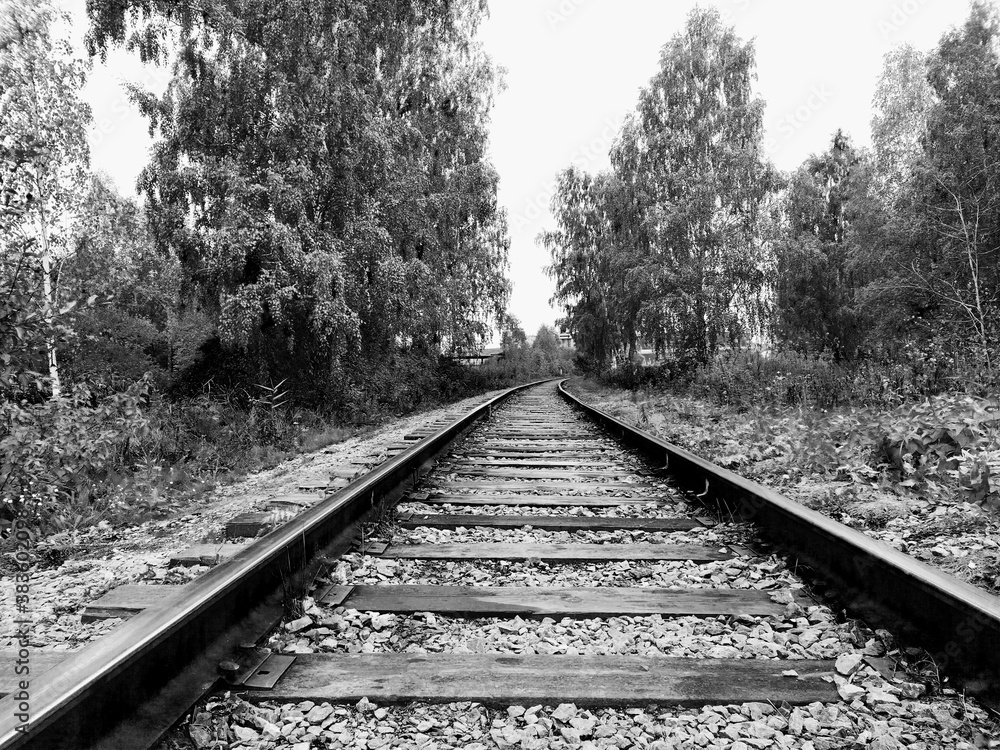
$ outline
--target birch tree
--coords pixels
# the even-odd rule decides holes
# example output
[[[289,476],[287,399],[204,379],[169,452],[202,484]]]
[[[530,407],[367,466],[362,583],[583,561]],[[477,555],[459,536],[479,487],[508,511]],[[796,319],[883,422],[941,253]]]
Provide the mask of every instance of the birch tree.
[[[792,175],[785,199],[785,232],[775,243],[776,268],[774,329],[778,340],[800,351],[815,354],[829,351],[837,360],[853,358],[862,344],[865,320],[856,312],[855,296],[859,283],[855,276],[849,244],[851,226],[857,212],[856,200],[858,175],[863,168],[862,157],[844,133],[838,129],[827,152],[810,156]]]
[[[864,296],[871,313],[892,321],[909,320],[905,329],[891,322],[891,337],[943,337],[968,343],[954,351],[970,351],[991,375],[994,371],[1000,318],[1000,64],[1000,24],[995,9],[983,3],[974,3],[965,25],[946,33],[923,65],[924,81],[919,80],[920,66],[907,64],[905,75],[896,75],[897,83],[884,89],[893,94],[878,105],[885,114],[883,131],[908,135],[886,154],[903,161],[903,169],[887,170],[890,184],[899,183],[885,208],[884,226],[858,248],[867,258],[873,279]],[[876,153],[884,136],[876,137]]]
[[[908,45],[903,45],[886,54],[873,99],[872,138],[874,162],[877,177],[883,190],[883,200],[889,202],[896,199],[911,176],[915,164],[921,156],[924,143],[928,134],[928,117],[935,100],[934,92],[928,80],[928,56]]]
[[[498,176],[486,153],[488,117],[500,73],[474,36],[486,11],[485,0],[348,0],[270,0],[183,2],[172,0],[94,0],[88,4],[94,52],[122,42],[147,59],[160,59],[175,34],[178,51],[171,83],[162,97],[139,93],[140,105],[160,139],[140,180],[156,241],[179,259],[182,272],[181,312],[198,311],[217,321],[219,349],[238,358],[243,382],[287,380],[305,400],[336,406],[370,372],[389,374],[400,353],[434,359],[447,348],[464,348],[484,339],[507,305],[508,286],[504,276],[508,245],[505,211],[497,203]]]
[[[684,29],[662,48],[659,71],[641,93],[635,121],[636,157],[633,163],[615,162],[616,173],[624,183],[635,185],[641,198],[648,248],[639,248],[629,280],[632,287],[643,285],[651,291],[639,310],[639,328],[645,336],[705,362],[720,344],[741,339],[760,321],[752,305],[763,282],[763,256],[759,228],[762,207],[775,182],[775,175],[763,155],[763,101],[754,95],[755,59],[753,44],[739,39],[714,9],[694,9]]]
[[[46,338],[46,360],[52,398],[58,402],[62,394],[56,342],[51,330],[59,313],[58,268],[70,241],[71,223],[82,199],[88,179],[89,156],[86,129],[91,117],[89,106],[80,99],[79,93],[86,80],[86,65],[74,56],[70,43],[58,36],[59,26],[69,24],[68,16],[57,13],[51,4],[15,0],[0,7],[0,25],[3,29],[4,44],[0,46],[0,136],[7,147],[30,142],[36,150],[36,156],[17,172],[18,185],[7,186],[26,197],[21,218],[11,229],[32,250],[40,270],[42,314],[50,331]],[[2,241],[7,245],[16,238],[9,236]]]
[[[617,353],[635,357],[640,340],[689,364],[706,361],[721,344],[740,341],[765,324],[762,298],[767,260],[762,229],[766,203],[777,184],[777,175],[762,154],[762,101],[753,95],[754,49],[723,25],[718,11],[695,9],[683,29],[662,48],[659,70],[641,93],[637,110],[626,122],[611,153],[612,172],[592,177],[572,169],[560,174],[552,207],[559,229],[539,237],[554,259],[550,271],[557,281],[556,299],[566,310],[565,324],[572,330],[578,346],[599,370]]]

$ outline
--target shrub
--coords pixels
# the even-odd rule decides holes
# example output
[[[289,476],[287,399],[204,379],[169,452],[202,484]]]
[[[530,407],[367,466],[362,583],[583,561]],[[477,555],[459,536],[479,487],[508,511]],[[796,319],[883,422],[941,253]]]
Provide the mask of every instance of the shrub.
[[[694,374],[693,387],[696,393],[714,398],[725,404],[746,407],[762,403],[777,405],[811,405],[823,408],[831,408],[844,400],[848,392],[846,371],[826,357],[809,358],[793,352],[763,353],[751,350],[734,350],[720,353],[707,364],[700,366]]]
[[[119,476],[131,470],[137,444],[149,431],[149,423],[141,408],[149,393],[149,382],[143,379],[126,391],[99,400],[84,386],[75,386],[70,397],[62,401],[31,405],[9,401],[0,405],[0,450],[4,458],[0,470],[0,500],[5,521],[20,517],[33,524],[42,524],[64,517],[73,511],[90,511],[98,505],[103,491]]]
[[[230,376],[200,381],[200,364],[187,370],[166,394],[155,387],[158,376],[149,374],[118,392],[126,378],[121,367],[103,370],[90,366],[83,354],[71,360],[79,369],[67,371],[86,377],[87,385],[76,385],[61,403],[9,401],[0,404],[0,520],[24,519],[43,533],[89,525],[100,520],[134,520],[154,510],[160,503],[254,469],[271,466],[301,450],[313,450],[344,439],[354,425],[378,423],[382,419],[544,376],[552,363],[536,352],[516,363],[498,363],[471,369],[424,352],[401,352],[389,363],[377,358],[354,367],[337,392],[337,400],[323,409],[309,408],[309,394],[296,393],[288,382],[247,384],[245,365],[226,352],[213,352],[210,347],[201,351],[205,358],[228,357]],[[141,325],[121,326],[123,335],[115,352],[138,351],[158,338],[153,329]]]

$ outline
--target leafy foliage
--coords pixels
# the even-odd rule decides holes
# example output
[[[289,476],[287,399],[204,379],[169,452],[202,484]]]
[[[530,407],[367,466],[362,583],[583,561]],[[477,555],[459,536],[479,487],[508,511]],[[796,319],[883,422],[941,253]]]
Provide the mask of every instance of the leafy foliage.
[[[925,504],[970,502],[995,510],[1000,509],[1000,487],[995,480],[1000,452],[1000,404],[997,400],[950,394],[895,406],[843,406],[833,409],[756,402],[735,410],[703,399],[712,393],[694,388],[689,393],[660,396],[649,390],[633,390],[629,404],[617,398],[613,412],[645,429],[745,475],[792,487],[802,480],[825,482],[836,489],[828,500],[864,499],[864,494],[901,497]]]
[[[683,30],[662,49],[659,71],[641,93],[637,110],[622,130],[612,152],[613,175],[587,176],[573,170],[562,173],[552,207],[559,229],[541,236],[553,259],[552,273],[557,279],[556,299],[567,308],[567,321],[583,353],[599,370],[627,347],[627,359],[633,359],[640,338],[662,351],[671,349],[703,363],[722,345],[744,340],[761,324],[765,258],[762,252],[761,228],[766,200],[777,178],[762,156],[762,101],[753,96],[754,49],[722,24],[718,11],[695,9]]]
[[[63,517],[90,507],[99,499],[95,490],[129,469],[137,443],[148,432],[148,422],[142,414],[141,403],[148,395],[148,384],[140,381],[128,391],[97,401],[85,387],[77,386],[65,403],[50,401],[40,405],[26,407],[10,401],[0,405],[0,452],[4,457],[0,469],[0,516],[8,520],[17,515],[29,523],[39,523],[46,519]]]
[[[870,280],[861,299],[873,317],[887,322],[878,333],[891,344],[904,344],[921,348],[941,335],[968,342],[968,352],[977,356],[987,382],[995,377],[997,327],[1000,320],[1000,240],[996,213],[1000,202],[1000,130],[1000,59],[996,50],[1000,31],[995,9],[983,3],[974,3],[965,26],[944,34],[937,49],[925,56],[906,51],[888,59],[876,105],[876,182],[889,188],[867,200],[869,223],[856,237],[856,265],[865,268]]]
[[[575,350],[560,347],[559,337],[554,328],[542,325],[529,345],[527,336],[515,318],[509,319],[502,340],[502,360],[498,363],[487,364],[486,368],[481,368],[485,374],[491,374],[495,377],[505,372],[500,382],[518,383],[541,379],[546,377],[571,374],[574,369]]]
[[[166,387],[171,372],[183,370],[177,363],[178,338],[183,334],[175,308],[180,289],[180,268],[175,256],[156,249],[143,213],[135,201],[122,197],[103,175],[94,175],[82,202],[81,218],[75,225],[73,247],[60,266],[59,282],[64,294],[72,298],[93,298],[98,303],[79,313],[73,323],[74,337],[63,348],[62,364],[69,381],[88,383],[93,390],[103,393],[124,390],[148,373],[157,387]]]
[[[129,36],[129,44],[155,59],[164,40],[162,20],[179,22],[180,53],[168,92],[160,99],[137,91],[139,102],[162,137],[152,163],[140,177],[157,243],[180,260],[183,310],[203,311],[217,321],[221,346],[247,353],[248,370],[241,380],[287,380],[299,399],[336,406],[358,371],[392,365],[399,350],[412,347],[430,353],[479,343],[506,307],[506,224],[496,201],[497,175],[485,157],[486,121],[499,74],[473,37],[486,6],[480,2],[286,2],[279,6],[260,0],[248,3],[209,3],[201,12],[160,2],[91,3],[95,46],[126,38],[129,19],[146,30]]]
[[[753,47],[737,40],[712,11],[694,10],[684,31],[663,47],[660,67],[611,151],[612,173],[592,176],[571,169],[561,173],[552,206],[557,228],[539,238],[552,254],[556,293],[589,371],[617,371],[617,381],[630,386],[682,377],[719,378],[724,400],[733,388],[712,356],[727,349],[747,348],[767,350],[778,368],[794,353],[812,359],[813,381],[797,383],[805,398],[832,403],[856,390],[849,381],[887,372],[887,391],[916,397],[967,384],[984,394],[998,387],[1000,317],[1000,23],[994,7],[974,1],[966,24],[945,34],[936,49],[924,54],[906,46],[889,53],[873,101],[873,150],[860,150],[838,129],[826,151],[810,157],[787,178],[774,174],[759,149],[760,102],[752,97]],[[645,372],[650,349],[656,360],[655,372]],[[847,369],[834,376],[828,358]]]
[[[855,198],[860,173],[864,174],[861,159],[844,134],[838,130],[827,153],[811,157],[793,174],[785,196],[786,232],[775,243],[776,267],[775,298],[775,334],[779,341],[807,354],[829,352],[837,359],[853,359],[863,341],[865,323],[855,304],[855,295],[861,284],[850,261],[848,234],[855,213],[863,209]]]
[[[542,234],[540,238],[551,254],[554,261],[548,272],[557,280],[555,298],[564,306],[567,314],[562,324],[572,332],[577,348],[593,369],[605,369],[612,355],[621,350],[627,337],[634,346],[635,337],[624,325],[617,306],[628,297],[623,287],[624,276],[616,271],[614,228],[608,215],[611,192],[615,190],[614,178],[604,174],[593,177],[571,167],[557,176],[557,191],[551,203],[560,229]]]
[[[474,37],[487,8],[481,0],[340,2],[97,0],[88,3],[90,51],[98,55],[121,43],[147,61],[173,66],[173,80],[163,97],[132,91],[159,140],[139,183],[145,205],[119,195],[104,176],[89,174],[85,136],[91,113],[77,98],[88,70],[54,34],[60,17],[50,4],[13,0],[0,8],[0,164],[0,441],[4,450],[0,516],[7,521],[16,514],[46,529],[84,524],[137,506],[152,508],[162,497],[342,436],[330,423],[363,424],[510,381],[509,367],[489,374],[456,370],[441,354],[483,342],[506,308],[506,219],[496,200],[497,176],[486,156],[487,123],[501,75]]]
[[[3,179],[6,232],[0,239],[0,250],[16,253],[23,260],[31,256],[39,270],[40,287],[28,309],[37,308],[47,330],[44,334],[48,382],[53,398],[60,398],[61,382],[57,359],[56,331],[60,305],[55,268],[68,243],[71,220],[75,217],[89,163],[86,129],[90,119],[90,108],[78,97],[87,72],[85,64],[74,57],[70,44],[55,35],[55,23],[68,20],[68,16],[58,13],[49,1],[28,4],[19,0],[0,7],[0,24],[11,36],[0,50],[0,130],[13,161]],[[17,287],[22,266],[19,262],[10,283]]]
[[[684,32],[675,36],[661,51],[660,70],[641,93],[633,123],[625,128],[611,158],[618,173],[639,197],[639,211],[646,242],[638,243],[626,283],[641,300],[638,314],[640,331],[660,348],[665,346],[692,353],[701,362],[723,344],[740,340],[757,319],[754,302],[764,280],[758,232],[762,203],[774,184],[774,174],[763,158],[762,100],[754,97],[751,88],[755,65],[753,44],[740,41],[731,28],[724,27],[716,10],[696,10],[689,16]]]

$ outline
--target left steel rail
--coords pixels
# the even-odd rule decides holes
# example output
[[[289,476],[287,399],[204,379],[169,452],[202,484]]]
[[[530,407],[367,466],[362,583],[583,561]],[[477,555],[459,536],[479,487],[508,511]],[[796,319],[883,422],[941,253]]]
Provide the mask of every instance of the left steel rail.
[[[218,644],[243,625],[262,601],[279,596],[286,582],[307,568],[319,551],[343,542],[356,523],[382,499],[392,496],[418,477],[443,450],[510,396],[537,383],[514,387],[485,402],[264,537],[179,590],[168,602],[141,612],[104,637],[66,659],[55,668],[31,678],[28,687],[0,699],[0,748],[43,750],[97,746],[162,693],[213,644]]]

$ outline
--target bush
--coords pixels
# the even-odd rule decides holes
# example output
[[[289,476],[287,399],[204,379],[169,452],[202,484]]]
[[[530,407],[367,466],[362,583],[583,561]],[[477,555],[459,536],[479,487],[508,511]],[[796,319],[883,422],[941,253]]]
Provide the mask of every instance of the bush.
[[[0,404],[0,519],[7,525],[17,516],[43,533],[90,525],[101,520],[132,521],[156,510],[159,504],[251,470],[269,467],[303,450],[314,450],[346,438],[356,426],[376,423],[391,417],[543,376],[521,361],[471,369],[431,355],[401,352],[393,362],[356,367],[334,405],[323,410],[307,408],[285,382],[243,387],[210,379],[195,392],[197,374],[189,370],[183,377],[183,387],[166,395],[158,391],[149,375],[119,393],[113,389],[125,379],[119,371],[90,372],[90,387],[76,384],[69,398],[35,404],[10,401]]]
[[[652,366],[625,363],[603,378],[609,384],[632,390],[650,387],[669,388],[740,408],[800,406],[830,409],[846,405],[892,407],[940,394],[959,385],[979,384],[972,389],[981,394],[996,392],[974,364],[961,359],[945,357],[937,347],[930,350],[908,349],[900,361],[859,360],[839,363],[828,356],[808,356],[792,351],[727,350],[718,353],[706,364],[697,364],[681,359],[667,359]]]
[[[149,372],[156,383],[165,383],[168,369],[168,344],[166,336],[148,321],[123,314],[113,308],[102,307],[86,311],[75,318],[73,341],[60,349],[60,365],[63,378],[69,382],[87,383],[92,391],[107,393],[127,389],[130,384],[140,380]]]
[[[137,445],[149,432],[149,423],[141,408],[149,393],[149,382],[143,379],[126,391],[99,400],[84,386],[77,385],[68,399],[36,405],[20,404],[10,401],[0,405],[0,450],[4,458],[0,470],[0,515],[6,522],[20,516],[29,523],[43,526],[80,512],[90,512],[99,505],[105,491],[120,476],[130,472]]]
[[[793,352],[764,354],[757,351],[731,351],[720,353],[707,364],[699,367],[694,374],[693,387],[695,393],[714,398],[724,404],[745,407],[762,404],[779,405],[809,405],[830,409],[845,400],[850,390],[848,372],[826,357],[810,358]]]

